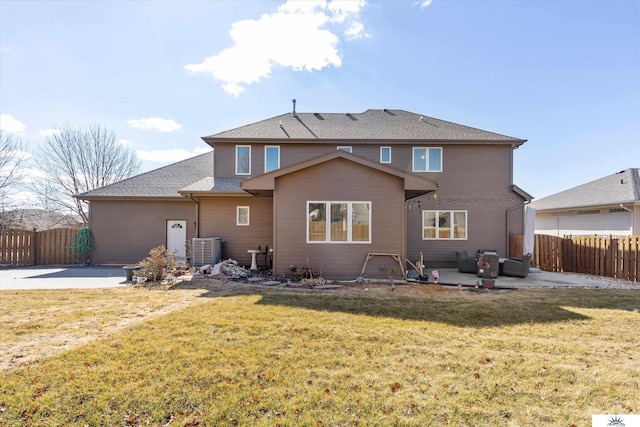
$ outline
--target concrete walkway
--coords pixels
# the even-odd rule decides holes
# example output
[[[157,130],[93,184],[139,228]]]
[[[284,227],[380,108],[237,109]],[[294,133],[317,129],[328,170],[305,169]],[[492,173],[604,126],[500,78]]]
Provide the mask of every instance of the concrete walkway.
[[[72,289],[95,288],[107,288],[126,285],[131,283],[125,281],[125,276],[122,266],[84,266],[75,265],[71,266],[54,266],[12,267],[0,268],[0,291],[7,290],[48,289]]]

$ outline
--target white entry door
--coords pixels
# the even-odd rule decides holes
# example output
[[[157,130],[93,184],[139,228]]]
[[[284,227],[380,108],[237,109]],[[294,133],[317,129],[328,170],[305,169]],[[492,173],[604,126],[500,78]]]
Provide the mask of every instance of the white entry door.
[[[167,220],[167,243],[166,247],[168,251],[178,258],[178,260],[183,261],[186,257],[186,247],[185,247],[187,235],[187,220]]]

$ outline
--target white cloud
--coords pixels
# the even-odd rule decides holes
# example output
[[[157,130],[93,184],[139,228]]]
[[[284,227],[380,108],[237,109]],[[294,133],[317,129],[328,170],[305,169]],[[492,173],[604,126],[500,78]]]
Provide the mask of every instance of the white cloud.
[[[421,8],[425,8],[429,6],[432,2],[432,0],[419,0],[414,3],[414,5],[418,5]]]
[[[211,150],[210,148],[198,147],[190,151],[183,149],[152,150],[149,151],[145,150],[138,150],[137,153],[138,157],[143,160],[157,162],[174,162],[184,160],[209,151]]]
[[[183,127],[173,119],[165,119],[154,117],[149,118],[139,119],[132,119],[127,122],[128,125],[134,128],[145,130],[157,130],[163,132],[168,132],[177,131]]]
[[[26,125],[16,119],[12,116],[8,114],[0,114],[0,130],[12,133],[23,133],[26,129]]]
[[[354,21],[351,25],[345,32],[345,37],[349,40],[361,38],[369,38],[372,36],[369,34],[364,32],[364,25],[358,21]]]
[[[358,19],[359,12],[366,4],[365,0],[301,1],[290,0],[280,6],[275,13],[262,15],[258,20],[247,19],[233,23],[229,33],[235,44],[217,54],[206,58],[200,63],[187,64],[183,68],[192,73],[208,73],[221,82],[224,90],[236,97],[245,90],[246,85],[250,85],[270,76],[274,66],[289,68],[295,71],[309,71],[320,70],[329,66],[340,67],[342,63],[338,48],[341,40],[332,29],[326,27],[341,25],[348,27],[346,34],[348,39],[366,37],[364,26]]]
[[[42,130],[39,130],[38,133],[40,137],[44,138],[55,135],[59,135],[61,132],[61,130],[59,129],[46,129]]]

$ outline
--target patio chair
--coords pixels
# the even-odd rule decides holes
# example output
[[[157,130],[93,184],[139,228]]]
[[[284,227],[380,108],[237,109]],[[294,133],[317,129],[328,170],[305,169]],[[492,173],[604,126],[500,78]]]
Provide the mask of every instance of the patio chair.
[[[511,258],[503,262],[501,268],[501,274],[505,276],[510,276],[515,277],[526,278],[528,274],[531,263],[532,254],[530,253],[525,255],[524,255],[522,259],[515,258]]]
[[[466,250],[456,251],[456,259],[457,263],[458,271],[462,273],[470,273],[477,274],[477,258],[473,257],[469,257]]]

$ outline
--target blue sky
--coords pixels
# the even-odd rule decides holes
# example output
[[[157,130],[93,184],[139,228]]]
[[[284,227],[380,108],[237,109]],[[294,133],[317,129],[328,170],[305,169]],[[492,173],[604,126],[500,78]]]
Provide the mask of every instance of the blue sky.
[[[549,0],[471,0],[315,2],[253,1],[58,1],[0,0],[0,125],[5,131],[18,133],[36,151],[44,136],[63,124],[80,125],[95,122],[115,130],[140,156],[146,171],[208,150],[201,137],[291,111],[291,99],[296,98],[298,112],[361,112],[371,108],[401,109],[529,140],[515,152],[514,182],[537,199],[640,164],[640,0],[579,1]]]

